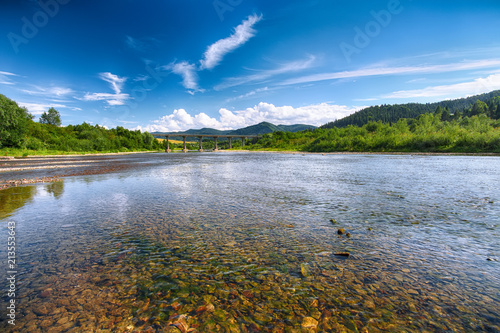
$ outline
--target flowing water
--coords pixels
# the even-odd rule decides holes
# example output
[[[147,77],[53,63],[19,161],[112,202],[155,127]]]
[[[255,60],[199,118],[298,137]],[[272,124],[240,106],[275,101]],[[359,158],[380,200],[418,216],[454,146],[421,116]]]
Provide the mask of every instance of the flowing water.
[[[250,153],[198,153],[193,154],[143,154],[115,159],[125,159],[135,167],[110,174],[69,177],[55,183],[12,188],[0,192],[1,258],[0,276],[4,282],[15,268],[15,297],[8,297],[9,281],[3,283],[0,330],[16,332],[414,332],[500,332],[500,157],[365,155],[321,155]],[[10,226],[15,225],[15,267],[7,267],[7,239]],[[9,324],[6,308],[15,299],[15,326]]]

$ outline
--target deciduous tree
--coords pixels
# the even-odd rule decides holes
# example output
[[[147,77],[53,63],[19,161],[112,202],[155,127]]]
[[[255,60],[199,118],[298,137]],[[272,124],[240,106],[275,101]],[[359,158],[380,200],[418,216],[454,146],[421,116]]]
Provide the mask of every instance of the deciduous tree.
[[[17,103],[0,94],[0,147],[20,147],[24,143],[26,132],[27,134],[29,124],[31,121],[32,117],[26,108],[22,108],[17,105]]]
[[[40,118],[39,122],[44,124],[48,124],[57,126],[61,126],[61,122],[60,113],[52,107],[48,110],[48,113],[44,112]]]

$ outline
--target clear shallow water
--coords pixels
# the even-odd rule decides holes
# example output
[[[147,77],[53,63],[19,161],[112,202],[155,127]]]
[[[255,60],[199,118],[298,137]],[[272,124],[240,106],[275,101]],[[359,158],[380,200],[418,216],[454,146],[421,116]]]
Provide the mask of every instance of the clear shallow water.
[[[161,154],[127,157],[136,167],[120,173],[67,178],[57,183],[9,189],[0,193],[0,200],[4,202],[1,223],[16,222],[18,284],[16,330],[24,332],[68,331],[72,332],[113,331],[231,332],[340,331],[500,331],[500,255],[500,157],[486,157],[268,154],[264,153]],[[351,237],[337,235],[338,228],[345,228]],[[0,252],[3,263],[7,255],[4,245]],[[337,256],[337,252],[349,252],[350,257]],[[1,238],[6,239],[8,230],[3,227]]]

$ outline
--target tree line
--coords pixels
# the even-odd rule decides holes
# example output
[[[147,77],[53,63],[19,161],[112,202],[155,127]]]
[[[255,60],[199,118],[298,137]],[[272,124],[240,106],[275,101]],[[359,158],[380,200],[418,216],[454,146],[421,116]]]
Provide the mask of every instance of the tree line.
[[[33,150],[37,151],[50,150],[61,151],[90,152],[94,151],[99,152],[118,152],[148,150],[164,150],[164,145],[147,132],[142,133],[138,130],[129,130],[119,126],[113,129],[107,129],[101,126],[86,123],[61,127],[61,121],[59,112],[52,108],[42,114],[39,122],[35,122],[26,108],[19,107],[16,102],[0,94],[0,148],[12,148]]]
[[[438,108],[442,109],[444,120],[458,119],[463,116],[471,116],[483,113],[493,119],[500,119],[500,110],[497,108],[500,103],[500,91],[494,91],[489,93],[479,95],[472,97],[426,104],[414,103],[391,105],[372,106],[359,111],[349,116],[326,124],[321,127],[325,128],[344,127],[351,125],[362,126],[371,121],[381,121],[385,123],[396,122],[402,118],[415,118],[422,114],[434,112]]]
[[[422,114],[413,119],[402,118],[394,122],[370,121],[366,124],[361,126],[349,125],[345,127],[321,128],[296,133],[282,132],[276,132],[264,135],[251,149],[286,150],[317,152],[446,152],[469,153],[500,153],[500,119],[496,118],[492,119],[489,105],[484,102],[480,101],[464,113],[456,112],[452,115],[440,106],[432,113]]]
[[[482,98],[471,103],[470,99],[433,103],[436,107],[433,111],[418,114],[414,117],[397,117],[402,114],[409,114],[416,110],[420,112],[433,104],[416,104],[416,108],[403,105],[376,107],[381,113],[377,118],[383,115],[382,109],[391,110],[383,119],[361,121],[361,125],[332,126],[327,124],[319,128],[296,132],[276,131],[250,143],[245,148],[256,149],[322,152],[347,151],[364,152],[490,152],[500,153],[500,91],[479,96]],[[138,130],[129,130],[119,126],[113,129],[107,129],[101,126],[86,123],[62,127],[59,112],[51,108],[41,116],[39,122],[33,121],[33,116],[24,108],[18,106],[15,102],[0,94],[0,148],[10,148],[43,151],[49,150],[83,152],[165,150],[165,142],[161,142],[147,132],[142,133]],[[220,148],[224,148],[225,142],[219,142]],[[466,106],[461,110],[454,105]],[[409,110],[409,113],[404,113],[400,110]],[[237,141],[234,146],[239,146]],[[212,145],[208,143],[206,148]]]

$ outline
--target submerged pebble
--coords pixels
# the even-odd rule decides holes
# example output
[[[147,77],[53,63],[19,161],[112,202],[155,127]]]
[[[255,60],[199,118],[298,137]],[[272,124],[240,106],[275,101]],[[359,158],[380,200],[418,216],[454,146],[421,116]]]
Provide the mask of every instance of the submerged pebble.
[[[355,210],[360,203],[358,186],[346,186],[345,201],[332,208],[330,197],[323,200],[329,206],[306,204],[314,193],[295,192],[289,187],[278,196],[272,191],[253,196],[251,186],[246,187],[241,199],[228,195],[226,183],[239,180],[239,175],[216,174],[225,181],[210,182],[209,178],[187,177],[184,170],[178,170],[166,181],[161,180],[161,192],[149,187],[141,192],[142,205],[128,207],[135,200],[125,180],[110,180],[111,194],[105,200],[89,198],[92,209],[77,208],[71,226],[52,218],[53,228],[39,229],[24,238],[20,295],[19,322],[15,332],[346,332],[425,331],[499,331],[496,288],[486,269],[497,265],[484,262],[485,255],[457,257],[457,251],[429,239],[457,217],[435,205],[411,209],[411,216],[399,211],[402,200],[398,200],[392,210],[376,202]],[[334,236],[350,234],[324,223],[330,213],[346,223],[347,228],[357,231],[352,239]],[[80,190],[94,191],[93,177]],[[461,268],[485,266],[484,274]],[[365,222],[376,227],[377,233],[367,233]],[[494,250],[489,252],[487,260],[494,261]],[[481,206],[472,212],[484,214]],[[14,332],[4,325],[0,331]],[[413,227],[408,221],[422,221]]]

